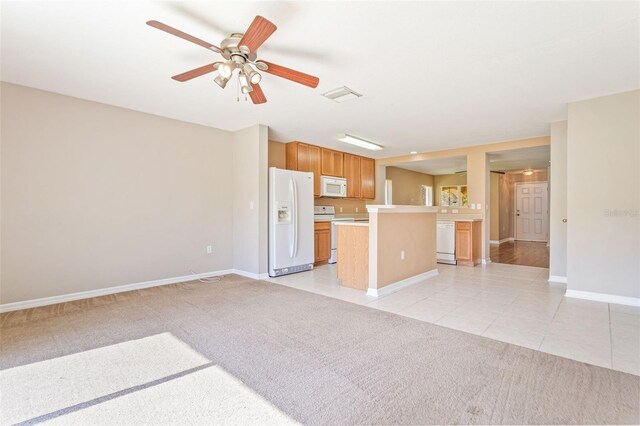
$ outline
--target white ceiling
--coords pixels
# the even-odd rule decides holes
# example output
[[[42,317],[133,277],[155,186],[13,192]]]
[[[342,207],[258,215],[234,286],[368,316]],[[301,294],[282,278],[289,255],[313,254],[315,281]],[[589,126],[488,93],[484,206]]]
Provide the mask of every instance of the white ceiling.
[[[550,158],[550,146],[539,146],[528,148],[518,149],[498,152],[489,154],[490,168],[493,171],[504,171],[530,169],[548,169]]]
[[[68,1],[64,2],[2,1],[2,80],[14,83],[224,129],[237,130],[259,122],[270,126],[272,140],[300,140],[371,156],[382,157],[549,134],[548,123],[566,118],[566,102],[640,88],[639,2],[234,2]],[[260,58],[319,76],[321,84],[315,90],[265,74],[262,85],[269,102],[259,106],[236,101],[234,86],[221,91],[210,75],[185,83],[174,82],[169,76],[218,60],[215,53],[145,25],[146,20],[156,19],[217,45],[230,31],[243,31],[257,13],[276,23],[279,28],[258,52]],[[341,104],[333,103],[319,95],[344,84],[365,95],[361,99]],[[342,144],[335,139],[346,132],[385,146],[384,151],[372,152]]]
[[[467,170],[467,160],[466,156],[458,156],[452,157],[424,160],[400,164],[395,164],[394,167],[397,167],[418,172],[425,173],[431,175],[445,175]]]

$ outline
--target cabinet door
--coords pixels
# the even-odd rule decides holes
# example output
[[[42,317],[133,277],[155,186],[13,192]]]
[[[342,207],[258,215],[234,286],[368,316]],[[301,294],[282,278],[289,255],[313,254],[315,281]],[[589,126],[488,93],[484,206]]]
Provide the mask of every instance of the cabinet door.
[[[344,176],[347,180],[347,198],[360,198],[361,194],[361,157],[356,156],[349,154],[344,154]]]
[[[301,171],[306,172],[310,171],[309,145],[301,143],[297,143],[297,171]]]
[[[375,199],[375,161],[372,159],[362,157],[361,160],[361,197],[365,199]]]
[[[328,260],[331,256],[331,231],[327,229],[322,229],[324,230],[316,231],[318,242],[318,252],[316,255],[316,262],[324,262]]]
[[[343,152],[334,151],[329,149],[321,148],[321,155],[322,156],[321,163],[321,171],[322,175],[325,175],[339,177],[343,177]]]
[[[320,186],[321,164],[321,150],[318,146],[309,145],[308,148],[309,170],[314,173],[314,196],[320,196]]]
[[[303,171],[308,171],[310,158],[309,157],[309,150],[310,146],[306,144],[298,142],[291,142],[286,144],[286,169],[290,170]]]
[[[468,222],[456,222],[455,244],[456,258],[458,260],[464,260],[468,261],[472,260],[472,239],[471,224]]]

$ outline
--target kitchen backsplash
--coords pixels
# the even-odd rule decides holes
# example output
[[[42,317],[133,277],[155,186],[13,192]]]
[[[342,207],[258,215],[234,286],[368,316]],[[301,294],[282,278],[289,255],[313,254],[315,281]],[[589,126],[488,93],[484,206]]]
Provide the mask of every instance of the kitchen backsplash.
[[[336,214],[345,213],[356,213],[356,208],[358,209],[357,213],[367,213],[366,206],[368,204],[374,204],[373,200],[350,200],[330,198],[314,198],[314,205],[319,206],[334,206]],[[342,211],[339,210],[342,208]]]

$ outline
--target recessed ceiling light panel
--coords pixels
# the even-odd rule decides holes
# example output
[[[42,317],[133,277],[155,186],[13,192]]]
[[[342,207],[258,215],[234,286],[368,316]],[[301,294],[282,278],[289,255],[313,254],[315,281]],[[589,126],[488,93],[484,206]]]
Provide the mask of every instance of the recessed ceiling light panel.
[[[329,99],[339,103],[345,102],[351,100],[356,99],[362,96],[362,95],[352,90],[345,86],[332,90],[323,94],[323,96]]]
[[[380,150],[384,147],[373,143],[353,136],[345,134],[344,136],[338,139],[343,142],[363,148],[371,150]]]

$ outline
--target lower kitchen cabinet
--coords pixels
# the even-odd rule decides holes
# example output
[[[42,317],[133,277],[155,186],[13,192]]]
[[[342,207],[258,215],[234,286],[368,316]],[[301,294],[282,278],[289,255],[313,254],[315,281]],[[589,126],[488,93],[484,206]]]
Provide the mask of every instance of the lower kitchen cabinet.
[[[314,222],[314,263],[319,264],[327,262],[330,258],[331,254],[331,222]]]
[[[482,237],[481,233],[482,229],[482,222],[480,221],[467,222],[461,221],[456,221],[455,230],[455,248],[457,264],[463,266],[474,266],[481,263],[481,256]]]

